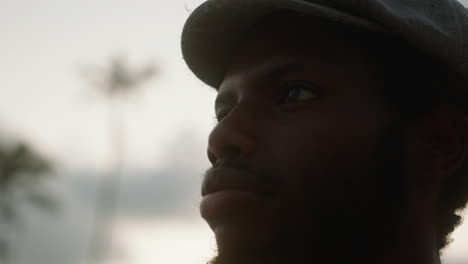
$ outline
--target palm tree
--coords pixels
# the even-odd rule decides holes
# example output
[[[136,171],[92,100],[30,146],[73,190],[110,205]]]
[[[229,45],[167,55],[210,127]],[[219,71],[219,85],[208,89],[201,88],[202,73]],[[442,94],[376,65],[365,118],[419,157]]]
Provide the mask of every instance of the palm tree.
[[[92,263],[99,259],[107,253],[107,246],[109,242],[110,225],[115,213],[116,205],[116,201],[118,196],[123,170],[125,146],[125,123],[124,116],[122,111],[123,107],[122,103],[144,83],[154,77],[157,73],[156,68],[152,65],[147,65],[139,69],[131,68],[124,57],[116,57],[110,60],[109,66],[102,68],[98,68],[87,73],[87,78],[95,89],[101,93],[108,101],[110,108],[110,114],[109,130],[112,141],[112,146],[114,155],[114,161],[113,170],[108,179],[104,179],[100,184],[96,203],[95,220],[93,227],[88,258],[89,262]]]

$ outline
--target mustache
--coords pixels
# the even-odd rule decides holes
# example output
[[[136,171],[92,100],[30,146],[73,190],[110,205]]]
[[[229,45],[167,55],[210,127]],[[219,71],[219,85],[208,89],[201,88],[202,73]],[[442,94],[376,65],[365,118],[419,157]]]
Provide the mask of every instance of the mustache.
[[[215,190],[220,187],[243,187],[241,188],[257,191],[263,194],[272,196],[279,193],[280,179],[273,174],[268,172],[265,170],[257,168],[253,168],[249,163],[243,160],[218,160],[212,167],[206,170],[203,176],[202,195],[205,195],[207,192]]]

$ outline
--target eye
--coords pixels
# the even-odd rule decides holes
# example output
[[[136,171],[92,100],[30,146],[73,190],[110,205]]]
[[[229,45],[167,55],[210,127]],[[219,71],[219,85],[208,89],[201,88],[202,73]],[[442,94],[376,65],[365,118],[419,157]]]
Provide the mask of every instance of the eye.
[[[283,103],[289,103],[308,100],[315,99],[319,96],[319,93],[317,89],[314,85],[308,83],[302,82],[295,82],[297,83],[292,83],[284,85],[285,94],[284,92],[284,97],[282,100]]]

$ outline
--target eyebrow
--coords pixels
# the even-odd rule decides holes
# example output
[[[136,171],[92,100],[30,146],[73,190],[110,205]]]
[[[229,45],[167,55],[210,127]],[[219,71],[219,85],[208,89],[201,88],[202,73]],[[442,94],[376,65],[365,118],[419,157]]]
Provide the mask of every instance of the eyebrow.
[[[299,61],[290,61],[290,62],[274,64],[271,67],[270,65],[266,67],[263,71],[264,72],[262,77],[268,79],[272,79],[276,80],[280,79],[285,75],[296,72],[301,71],[305,69],[305,67],[303,63]]]
[[[290,60],[285,62],[278,62],[278,57],[273,60],[262,64],[253,70],[251,71],[254,73],[258,73],[259,77],[264,79],[269,80],[277,81],[286,75],[292,73],[304,70],[305,68],[304,64],[300,61],[294,60],[295,61]],[[222,92],[224,93],[219,93],[215,100],[215,110],[224,105],[234,105],[236,102],[236,97],[234,92]]]

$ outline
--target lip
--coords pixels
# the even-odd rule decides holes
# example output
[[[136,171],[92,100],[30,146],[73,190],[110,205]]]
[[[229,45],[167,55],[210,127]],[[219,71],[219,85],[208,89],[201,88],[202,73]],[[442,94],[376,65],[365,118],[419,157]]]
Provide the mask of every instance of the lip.
[[[269,190],[267,185],[264,180],[261,179],[259,175],[243,170],[232,168],[221,168],[213,168],[208,170],[206,174],[202,185],[201,192],[202,196],[204,197],[209,194],[227,190],[236,190],[255,193],[265,195],[271,194],[271,190]]]
[[[254,192],[230,189],[209,194],[204,196],[200,204],[200,212],[202,217],[210,223],[213,223],[225,220],[227,218],[234,219],[235,216],[247,216],[256,214],[268,201],[268,197]]]
[[[234,216],[238,216],[243,217],[252,216],[258,213],[270,203],[273,192],[269,189],[268,184],[262,176],[243,170],[232,168],[218,167],[220,168],[213,168],[207,171],[202,187],[202,194],[203,198],[200,204],[200,212],[202,217],[208,221],[210,225],[221,221],[225,221],[229,218],[231,222]]]

